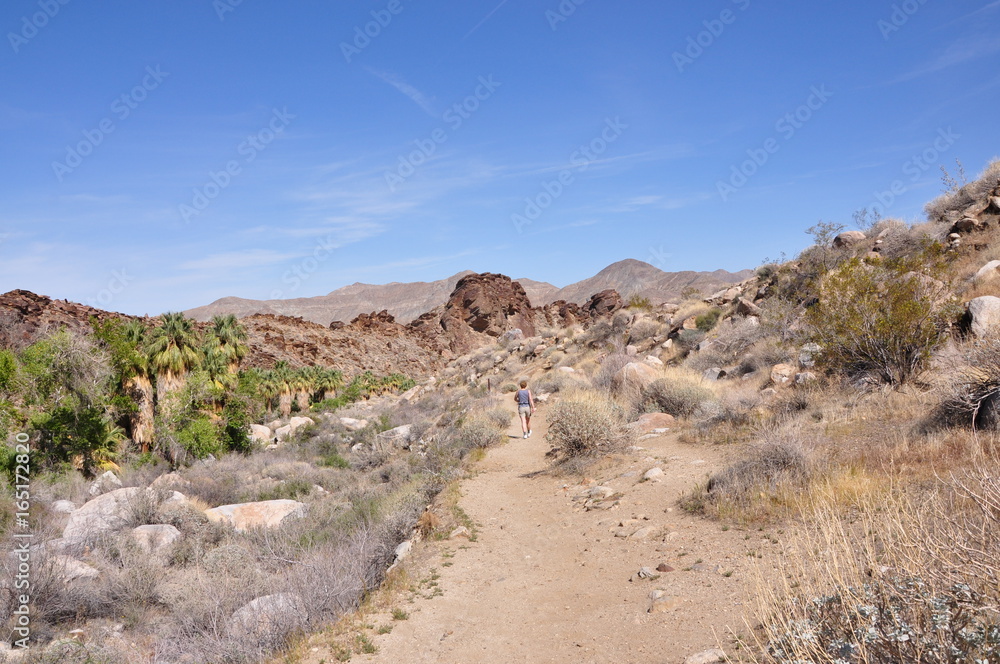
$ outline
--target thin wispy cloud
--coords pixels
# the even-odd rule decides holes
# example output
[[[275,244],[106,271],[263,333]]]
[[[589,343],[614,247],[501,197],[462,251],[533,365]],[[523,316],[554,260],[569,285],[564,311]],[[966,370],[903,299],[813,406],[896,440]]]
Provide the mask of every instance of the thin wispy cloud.
[[[441,255],[431,255],[384,263],[377,265],[371,265],[352,269],[352,274],[359,274],[377,273],[404,268],[424,267],[448,262],[462,258],[477,255],[483,253],[483,249],[473,248],[451,254]]]
[[[890,84],[903,83],[930,74],[934,73],[990,55],[1000,52],[1000,36],[989,35],[976,38],[963,38],[947,47],[944,51],[932,60],[890,81]]]
[[[396,75],[388,72],[379,71],[367,66],[366,71],[388,84],[409,98],[431,117],[438,119],[440,116],[435,110],[431,99],[422,92]]]
[[[181,263],[178,268],[182,270],[190,270],[211,271],[235,269],[276,264],[298,257],[302,254],[292,253],[284,253],[262,249],[248,249],[250,250],[219,253]]]
[[[498,5],[490,12],[485,17],[463,36],[462,41],[466,40],[491,18],[496,12],[506,4],[510,0],[502,0],[499,5]]]
[[[946,26],[961,22],[967,21],[968,19],[980,16],[985,13],[1000,9],[1000,0],[995,0],[976,10],[959,17],[945,24]]]

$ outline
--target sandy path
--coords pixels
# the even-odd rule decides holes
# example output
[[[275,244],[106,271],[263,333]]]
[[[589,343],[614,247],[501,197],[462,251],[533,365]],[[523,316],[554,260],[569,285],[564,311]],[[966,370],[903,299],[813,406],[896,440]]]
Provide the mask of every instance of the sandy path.
[[[533,422],[533,437],[522,440],[518,420],[514,416],[507,444],[489,452],[475,476],[463,482],[460,505],[478,525],[477,541],[424,542],[408,566],[411,576],[428,579],[436,572],[441,595],[430,597],[431,591],[400,604],[410,619],[393,622],[390,615],[375,616],[374,623],[394,625],[391,633],[371,637],[379,650],[375,655],[356,655],[353,661],[396,663],[451,662],[680,662],[689,654],[730,642],[727,625],[742,631],[742,598],[748,567],[747,548],[764,546],[759,535],[724,531],[716,524],[684,514],[675,505],[676,498],[721,462],[716,449],[680,444],[672,434],[641,441],[643,448],[583,485],[578,478],[533,474],[548,467],[545,410],[541,407]],[[574,497],[598,481],[624,494],[615,509],[586,511]],[[676,606],[664,612],[649,613],[651,590],[663,590]],[[629,579],[642,567],[656,568],[662,562],[675,568],[656,579]],[[623,522],[627,533],[649,525],[654,533],[647,540],[624,539],[615,535]],[[655,465],[666,471],[662,482],[639,482],[644,472]]]

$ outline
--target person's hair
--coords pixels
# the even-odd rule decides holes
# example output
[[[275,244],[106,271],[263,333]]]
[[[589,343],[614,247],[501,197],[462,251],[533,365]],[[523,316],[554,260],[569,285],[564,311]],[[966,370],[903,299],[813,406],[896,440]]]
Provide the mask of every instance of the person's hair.
[[[522,380],[520,383],[520,387],[523,389],[527,387],[527,381]]]

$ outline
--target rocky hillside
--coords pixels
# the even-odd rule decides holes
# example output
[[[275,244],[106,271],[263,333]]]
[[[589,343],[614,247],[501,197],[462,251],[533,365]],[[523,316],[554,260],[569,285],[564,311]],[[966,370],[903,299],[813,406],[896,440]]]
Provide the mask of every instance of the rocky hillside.
[[[298,317],[324,325],[337,321],[350,321],[359,314],[385,310],[401,323],[413,321],[422,314],[446,302],[460,280],[474,273],[466,271],[436,282],[393,283],[382,285],[356,283],[317,297],[262,301],[231,297],[223,298],[208,305],[188,310],[186,314],[200,321],[206,321],[215,315],[232,313],[241,318],[259,313]],[[530,303],[535,306],[545,306],[561,300],[585,306],[592,294],[612,288],[628,298],[634,295],[648,298],[654,303],[679,302],[686,288],[706,294],[746,279],[753,273],[749,270],[733,273],[722,270],[711,272],[665,272],[642,261],[628,259],[610,265],[595,276],[562,288],[543,282],[527,279],[518,280]]]
[[[392,283],[381,285],[355,283],[333,291],[323,296],[277,300],[254,300],[235,297],[222,298],[208,305],[185,311],[187,315],[199,321],[206,321],[217,315],[232,313],[241,318],[256,314],[270,314],[297,317],[327,326],[334,321],[349,321],[363,313],[386,310],[397,320],[407,322],[447,300],[459,280],[473,272],[463,271],[448,278],[432,282]]]
[[[584,307],[560,300],[544,307],[532,307],[522,284],[503,275],[485,273],[471,275],[460,280],[447,303],[426,313],[410,324],[409,328],[421,336],[428,345],[439,345],[443,352],[459,355],[492,343],[504,334],[520,332],[522,336],[532,337],[544,326],[564,327],[576,324],[586,327],[596,320],[609,316],[622,307],[622,300],[616,291],[610,290],[593,295]]]
[[[298,318],[269,314],[257,314],[242,320],[247,329],[250,350],[245,366],[269,368],[282,359],[293,366],[334,366],[350,376],[369,370],[378,373],[402,372],[412,376],[426,376],[436,370],[444,361],[434,340],[415,334],[403,326],[374,316],[360,316],[350,325],[331,328]],[[0,348],[25,346],[46,331],[64,327],[76,331],[88,331],[91,316],[102,320],[113,318],[129,319],[133,317],[103,311],[84,305],[49,298],[26,291],[16,290],[0,295]],[[156,324],[157,318],[147,318],[150,327]]]
[[[613,288],[627,299],[633,296],[645,297],[655,304],[679,302],[685,290],[705,294],[713,293],[725,287],[742,281],[753,275],[751,269],[733,273],[724,270],[717,270],[713,272],[665,272],[647,263],[632,258],[614,263],[592,277],[558,290],[553,296],[553,300],[563,300],[582,304],[594,293]]]
[[[580,324],[584,327],[621,309],[622,300],[613,289],[595,295],[583,306],[558,300],[544,307],[533,307],[523,287],[502,274],[469,274],[460,278],[444,303],[423,314],[408,325],[398,322],[388,310],[358,315],[348,324],[337,321],[325,325],[298,317],[269,313],[253,314],[241,320],[247,328],[250,350],[246,366],[270,368],[280,360],[294,366],[334,366],[350,376],[369,371],[384,374],[398,372],[417,378],[428,377],[454,356],[495,342],[501,335],[518,331],[532,337],[540,327]],[[42,331],[64,327],[79,331],[89,329],[90,318],[132,318],[123,314],[117,314],[24,291],[12,291],[0,296],[0,347],[20,346],[31,342]],[[157,319],[147,317],[148,326],[155,326]]]

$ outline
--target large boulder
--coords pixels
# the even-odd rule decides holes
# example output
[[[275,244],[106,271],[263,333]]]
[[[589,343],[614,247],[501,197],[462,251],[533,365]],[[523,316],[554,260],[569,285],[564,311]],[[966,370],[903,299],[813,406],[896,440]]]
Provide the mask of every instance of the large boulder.
[[[357,431],[368,425],[368,421],[363,419],[358,419],[347,417],[340,417],[339,420],[340,424],[345,427],[349,431]]]
[[[736,308],[735,310],[737,315],[746,317],[755,316],[759,317],[762,313],[760,307],[754,303],[744,298],[738,298],[736,301]]]
[[[970,331],[976,336],[982,338],[997,330],[1000,323],[1000,298],[993,296],[983,296],[972,299],[968,304],[966,315]]]
[[[254,424],[250,426],[250,437],[252,441],[262,444],[266,444],[271,442],[273,437],[272,431],[269,427],[262,425]]]
[[[640,391],[647,386],[656,380],[662,377],[660,372],[646,364],[633,362],[627,364],[612,377],[612,389],[616,391],[634,390]]]
[[[865,240],[866,236],[864,232],[860,231],[847,231],[837,235],[833,241],[833,246],[837,248],[845,248],[853,246]]]
[[[95,497],[113,490],[122,488],[123,485],[120,479],[111,471],[107,471],[94,480],[88,489],[88,493],[91,497]]]
[[[1000,260],[992,260],[978,270],[974,278],[978,281],[984,280],[993,277],[1000,276]]]
[[[150,484],[150,488],[158,491],[177,492],[190,491],[192,486],[191,482],[185,479],[177,472],[170,472],[158,477]]]
[[[70,585],[78,581],[84,581],[96,578],[100,575],[100,570],[69,556],[63,555],[49,555],[46,561],[53,571],[65,584]]]
[[[244,531],[256,528],[271,528],[279,526],[285,519],[293,519],[305,517],[305,505],[297,501],[286,499],[265,501],[227,505],[206,510],[205,513],[210,521],[224,523],[230,525],[237,531]]]
[[[307,417],[291,417],[289,421],[289,425],[293,434],[299,429],[305,426],[311,425],[315,425],[315,421],[311,418]]]
[[[111,491],[92,499],[70,514],[69,519],[63,531],[63,538],[69,542],[82,542],[98,534],[117,530],[126,526],[135,510],[141,506],[143,501],[155,500],[154,493],[147,489],[135,487],[128,487]]]
[[[587,303],[584,308],[590,313],[591,317],[595,319],[609,316],[624,307],[624,303],[619,293],[613,289],[608,289],[593,295]]]
[[[175,527],[171,525],[159,524],[155,525],[143,525],[132,529],[132,537],[143,551],[153,554],[161,553],[166,550],[181,537],[181,532]]]
[[[301,596],[293,593],[280,593],[256,598],[233,613],[228,628],[229,635],[236,639],[254,642],[269,641],[276,641],[285,635],[304,626],[308,616],[306,606]]]
[[[377,437],[380,442],[402,449],[409,449],[411,443],[416,442],[413,440],[412,425],[406,424],[380,433]]]
[[[672,415],[665,413],[646,413],[637,418],[639,419],[628,426],[635,429],[641,434],[653,433],[655,430],[673,427],[675,423],[675,419]]]
[[[50,509],[54,512],[60,514],[70,514],[78,508],[76,504],[68,500],[56,500],[50,505]]]

